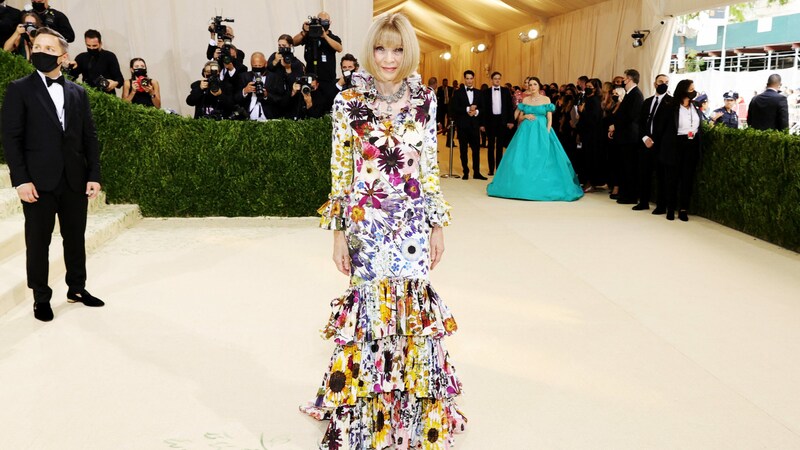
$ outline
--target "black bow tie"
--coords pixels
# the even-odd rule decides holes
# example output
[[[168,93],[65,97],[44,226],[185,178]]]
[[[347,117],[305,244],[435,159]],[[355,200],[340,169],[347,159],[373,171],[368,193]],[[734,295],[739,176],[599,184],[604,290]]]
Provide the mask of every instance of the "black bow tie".
[[[493,88],[494,91],[500,91],[500,88],[498,87]]]
[[[48,88],[54,83],[60,84],[63,87],[65,83],[65,80],[63,75],[62,75],[55,79],[52,79],[48,77],[45,77],[46,83]]]
[[[467,93],[468,92],[472,92],[473,88],[466,88]]]

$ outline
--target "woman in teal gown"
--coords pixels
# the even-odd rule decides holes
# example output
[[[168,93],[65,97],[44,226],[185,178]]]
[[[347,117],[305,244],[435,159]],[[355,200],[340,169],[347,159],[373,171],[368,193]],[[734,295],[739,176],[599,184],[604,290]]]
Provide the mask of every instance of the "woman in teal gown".
[[[583,197],[583,191],[571,163],[552,128],[552,112],[556,109],[546,96],[540,95],[540,83],[537,77],[533,77],[528,80],[529,95],[518,105],[515,117],[522,120],[503,157],[492,181],[487,187],[488,196],[518,199],[546,201],[573,201]]]

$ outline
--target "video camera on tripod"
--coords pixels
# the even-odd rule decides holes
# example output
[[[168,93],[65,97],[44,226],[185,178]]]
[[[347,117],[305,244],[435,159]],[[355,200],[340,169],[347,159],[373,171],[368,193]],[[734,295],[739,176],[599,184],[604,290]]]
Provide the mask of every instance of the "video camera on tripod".
[[[319,39],[323,37],[324,32],[330,25],[330,21],[321,19],[318,17],[313,16],[309,16],[308,19],[309,19],[308,23],[309,25],[308,38],[313,39]]]

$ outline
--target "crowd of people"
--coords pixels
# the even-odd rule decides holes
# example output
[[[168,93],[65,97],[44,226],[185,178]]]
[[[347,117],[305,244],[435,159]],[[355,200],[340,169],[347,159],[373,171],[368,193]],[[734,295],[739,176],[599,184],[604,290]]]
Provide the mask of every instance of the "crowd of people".
[[[737,104],[740,100],[738,92],[730,91],[723,93],[724,107],[709,111],[707,95],[696,92],[692,80],[681,80],[670,96],[669,76],[661,73],[653,79],[654,96],[645,99],[639,87],[639,72],[631,69],[607,82],[581,75],[574,84],[540,84],[537,78],[535,92],[528,88],[531,77],[525,79],[525,89],[503,82],[499,71],[491,75],[492,86],[484,85],[479,89],[474,89],[474,72],[465,71],[463,84],[445,79],[440,87],[436,78],[429,79],[428,84],[436,89],[440,109],[437,119],[449,147],[454,139],[458,140],[464,179],[470,178],[468,151],[472,149],[472,179],[486,179],[480,168],[481,147],[487,147],[488,175],[494,175],[503,156],[503,148],[508,146],[525,117],[517,108],[526,98],[536,95],[547,97],[554,108],[549,118],[552,128],[577,175],[584,192],[608,189],[610,197],[619,203],[633,205],[633,210],[649,210],[654,177],[657,196],[654,214],[663,214],[672,221],[676,213],[681,220],[687,221],[694,175],[702,139],[702,121],[714,126],[740,127]],[[780,92],[781,77],[774,73],[769,77],[766,90],[752,99],[748,108],[747,126],[756,129],[787,129],[789,125],[787,97]]]
[[[324,11],[303,23],[297,33],[279,35],[275,52],[252,52],[249,60],[250,68],[245,63],[246,53],[235,46],[235,30],[221,17],[212,18],[208,28],[210,37],[206,54],[208,61],[204,63],[199,79],[191,84],[185,103],[195,108],[194,118],[255,120],[319,118],[331,112],[334,98],[339,91],[350,87],[352,73],[359,69],[358,60],[350,53],[343,55],[339,61],[343,76],[337,79],[337,54],[343,51],[342,40],[331,31],[331,16]],[[87,51],[64,63],[65,73],[72,78],[111,95],[116,95],[119,89],[123,101],[161,109],[160,83],[148,73],[146,61],[141,56],[131,59],[129,65],[130,74],[123,75],[116,54],[103,47],[101,31],[90,29],[83,34]],[[0,40],[4,50],[20,55],[30,61],[33,41],[37,30],[45,26],[58,32],[69,42],[74,42],[75,35],[67,15],[49,6],[49,0],[33,0],[29,11],[20,11],[0,1]],[[294,46],[303,46],[305,64],[293,55]]]

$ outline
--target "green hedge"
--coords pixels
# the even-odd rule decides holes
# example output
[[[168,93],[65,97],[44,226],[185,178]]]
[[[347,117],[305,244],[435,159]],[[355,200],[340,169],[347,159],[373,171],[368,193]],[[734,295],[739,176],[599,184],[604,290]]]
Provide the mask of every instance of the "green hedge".
[[[698,180],[696,192],[696,209],[698,214],[727,226],[800,253],[800,136],[776,131],[760,131],[751,129],[737,130],[717,125],[705,133],[703,153],[698,172]]]
[[[161,217],[248,216],[307,216],[316,214],[316,210],[325,200],[330,188],[331,123],[329,118],[298,121],[284,120],[264,122],[195,120],[168,114],[155,109],[124,103],[120,99],[89,89],[90,100],[99,135],[104,188],[111,203],[134,203],[139,205],[144,215]],[[32,72],[33,68],[23,59],[0,50],[0,105],[9,82]]]

